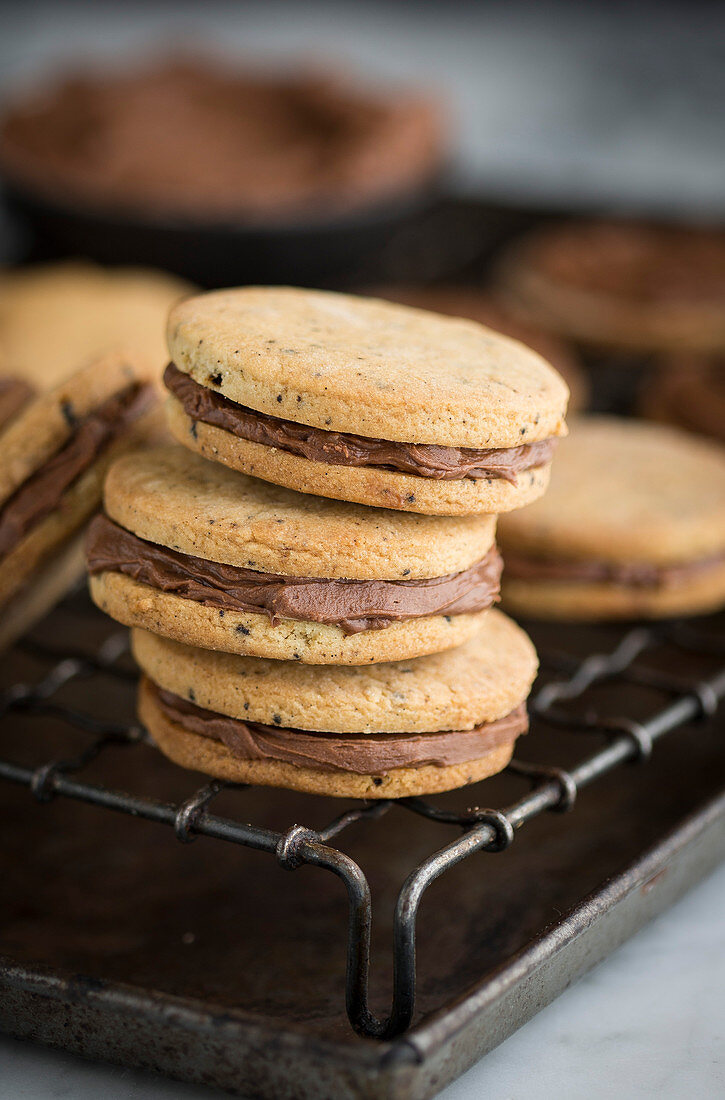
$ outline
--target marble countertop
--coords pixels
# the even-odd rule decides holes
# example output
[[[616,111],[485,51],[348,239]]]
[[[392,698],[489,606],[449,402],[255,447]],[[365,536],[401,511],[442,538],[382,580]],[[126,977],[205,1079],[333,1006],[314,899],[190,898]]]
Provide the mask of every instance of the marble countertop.
[[[725,870],[724,866],[641,932],[440,1095],[440,1100],[480,1100],[484,1095],[509,1100],[577,1100],[601,1100],[655,1097],[661,1100],[725,1096]],[[88,1063],[67,1054],[0,1037],[0,1100],[98,1100],[209,1100],[219,1092],[160,1079],[148,1074]]]

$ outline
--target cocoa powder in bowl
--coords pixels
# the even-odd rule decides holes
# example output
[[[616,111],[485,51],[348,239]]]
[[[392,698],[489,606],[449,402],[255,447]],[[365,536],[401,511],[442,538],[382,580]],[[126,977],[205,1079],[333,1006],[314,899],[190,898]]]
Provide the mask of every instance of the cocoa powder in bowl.
[[[322,72],[271,77],[241,72],[206,60],[168,60],[130,73],[73,75],[10,106],[0,132],[0,164],[8,180],[54,199],[137,216],[180,216],[202,221],[272,221],[350,212],[423,186],[434,176],[442,161],[441,123],[437,106],[424,97],[397,91],[374,93]]]

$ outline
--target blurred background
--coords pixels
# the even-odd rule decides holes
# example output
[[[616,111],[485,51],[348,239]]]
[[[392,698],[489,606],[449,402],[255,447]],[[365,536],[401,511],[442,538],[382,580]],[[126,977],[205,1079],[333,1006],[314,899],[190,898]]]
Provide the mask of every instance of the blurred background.
[[[122,4],[101,0],[38,0],[2,4],[3,30],[0,40],[0,86],[5,93],[83,61],[130,64],[181,46],[204,49],[256,66],[293,67],[306,60],[356,72],[374,82],[431,87],[450,107],[452,183],[457,193],[504,202],[590,209],[603,206],[689,216],[694,211],[721,216],[725,210],[725,134],[721,123],[725,88],[725,18],[719,2],[618,3],[449,2],[334,2],[221,0],[163,2],[128,0]]]
[[[720,227],[725,217],[725,12],[719,3],[463,3],[350,2],[177,1],[37,0],[1,4],[0,85],[4,121],[0,143],[0,172],[4,184],[0,260],[9,265],[75,256],[110,265],[155,267],[205,287],[255,282],[282,282],[370,291],[418,303],[418,290],[441,289],[445,298],[428,297],[420,304],[478,318],[535,344],[537,332],[567,344],[562,353],[583,359],[585,375],[574,401],[628,412],[639,407],[644,361],[679,353],[721,354],[725,336],[714,315],[725,299],[725,247]],[[552,254],[518,255],[515,245],[550,224],[617,218],[617,235],[555,239]],[[590,331],[562,322],[580,310],[562,291],[595,294]],[[673,304],[689,316],[663,337],[661,312]],[[451,297],[450,289],[485,288],[485,297]],[[532,301],[531,270],[544,284]],[[709,334],[704,341],[689,338],[698,327]]]

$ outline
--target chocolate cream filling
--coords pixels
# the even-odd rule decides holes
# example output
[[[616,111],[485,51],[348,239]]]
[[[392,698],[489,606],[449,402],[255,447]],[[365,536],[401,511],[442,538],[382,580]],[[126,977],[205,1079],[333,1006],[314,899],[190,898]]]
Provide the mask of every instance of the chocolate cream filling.
[[[69,441],[48,461],[21,485],[0,509],[0,556],[7,556],[31,529],[60,505],[63,495],[125,428],[149,409],[155,401],[155,393],[150,385],[134,383],[122,391],[110,397],[77,424]]]
[[[272,574],[216,562],[183,553],[142,539],[99,514],[90,525],[85,549],[90,573],[119,572],[153,588],[220,609],[266,615],[274,625],[285,619],[338,625],[348,635],[366,630],[386,628],[393,622],[434,615],[453,615],[483,610],[497,601],[502,563],[495,545],[483,559],[465,571],[428,580],[331,580]]]
[[[15,377],[0,377],[0,430],[7,426],[14,417],[18,414],[34,395],[35,391],[32,386],[23,380]]]
[[[361,774],[380,774],[396,768],[432,766],[443,767],[467,763],[513,741],[528,730],[528,718],[525,703],[521,704],[503,718],[480,725],[470,730],[417,733],[351,734],[315,732],[284,728],[239,720],[202,708],[160,688],[146,678],[145,685],[151,690],[154,701],[166,718],[186,731],[221,742],[235,758],[246,760],[274,760],[301,766],[327,770],[339,770]]]
[[[373,439],[351,434],[324,430],[261,413],[238,404],[198,383],[170,363],[164,373],[164,383],[194,422],[201,421],[226,431],[240,438],[285,451],[313,461],[352,467],[375,467],[437,480],[486,479],[503,479],[515,485],[518,473],[546,464],[551,460],[555,445],[553,438],[504,449],[471,449]]]
[[[615,563],[529,556],[507,551],[505,562],[506,578],[530,581],[554,581],[615,584],[635,588],[648,588],[675,587],[710,569],[725,563],[725,552],[705,558],[692,561],[661,565],[643,562]]]

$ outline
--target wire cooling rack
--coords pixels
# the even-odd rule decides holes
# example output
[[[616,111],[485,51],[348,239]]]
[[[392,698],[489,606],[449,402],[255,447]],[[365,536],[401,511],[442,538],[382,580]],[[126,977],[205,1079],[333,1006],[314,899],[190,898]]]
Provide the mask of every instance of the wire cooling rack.
[[[421,899],[432,881],[477,852],[500,853],[509,848],[521,826],[546,811],[567,812],[583,789],[619,766],[634,761],[647,762],[658,739],[682,726],[714,713],[725,696],[725,632],[720,618],[694,625],[678,623],[633,628],[619,634],[609,650],[580,657],[545,646],[539,653],[549,681],[535,691],[530,704],[533,734],[539,722],[558,729],[601,735],[602,747],[567,768],[533,763],[516,757],[506,770],[529,785],[523,797],[500,808],[468,807],[459,811],[441,808],[428,799],[416,798],[355,804],[317,830],[298,823],[282,832],[215,815],[210,808],[221,791],[246,789],[241,785],[212,780],[179,803],[170,803],[84,781],[78,775],[111,746],[125,745],[130,749],[150,739],[140,726],[114,722],[64,705],[57,696],[68,682],[106,676],[132,684],[136,676],[126,663],[127,633],[112,633],[92,655],[25,641],[22,647],[41,663],[42,674],[32,682],[15,683],[0,694],[0,721],[21,713],[39,719],[49,716],[89,736],[88,744],[78,755],[48,760],[31,767],[0,758],[0,778],[28,787],[40,803],[61,796],[170,826],[183,844],[203,835],[271,854],[283,869],[293,870],[305,864],[328,870],[344,883],[348,900],[346,1007],[351,1026],[360,1035],[387,1040],[407,1030],[414,1015],[416,991],[416,924]],[[462,833],[428,857],[409,874],[398,894],[393,923],[393,994],[390,1015],[382,1020],[371,1012],[368,1001],[372,915],[370,885],[361,867],[334,843],[349,826],[400,811],[418,815]],[[597,700],[597,689],[606,688],[609,703],[623,684],[642,689],[643,697],[659,700],[644,716],[613,715]],[[677,672],[689,657],[700,671],[706,658],[707,673],[693,678]],[[485,786],[459,791],[462,801]]]

